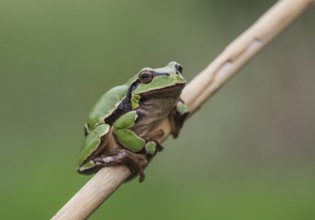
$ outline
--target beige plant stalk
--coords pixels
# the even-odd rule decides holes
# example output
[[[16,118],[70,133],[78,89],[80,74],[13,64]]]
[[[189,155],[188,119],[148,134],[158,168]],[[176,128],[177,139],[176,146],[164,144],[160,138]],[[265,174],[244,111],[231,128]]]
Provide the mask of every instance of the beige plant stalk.
[[[276,36],[280,33],[306,10],[314,4],[315,0],[280,0],[255,23],[240,36],[236,39],[208,66],[189,83],[183,91],[182,98],[188,106],[191,113],[193,113],[248,61],[258,52],[263,48]],[[116,167],[107,167],[103,168],[88,181],[64,206],[52,219],[57,220],[86,219],[123,183],[130,174],[129,170],[126,167],[120,166]],[[164,120],[156,129],[162,129],[166,135],[158,141],[163,141],[168,137],[170,129],[168,120]]]

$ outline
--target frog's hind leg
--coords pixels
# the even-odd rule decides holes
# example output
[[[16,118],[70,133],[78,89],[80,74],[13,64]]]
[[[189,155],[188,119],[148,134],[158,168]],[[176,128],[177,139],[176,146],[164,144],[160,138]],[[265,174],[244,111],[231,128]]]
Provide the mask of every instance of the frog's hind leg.
[[[106,152],[106,154],[103,154],[93,159],[94,162],[99,166],[112,166],[123,165],[127,167],[128,167],[132,174],[129,178],[130,179],[134,177],[138,174],[139,174],[139,182],[141,182],[145,179],[144,170],[145,166],[149,163],[145,155],[134,153],[124,149],[120,149],[118,150]]]

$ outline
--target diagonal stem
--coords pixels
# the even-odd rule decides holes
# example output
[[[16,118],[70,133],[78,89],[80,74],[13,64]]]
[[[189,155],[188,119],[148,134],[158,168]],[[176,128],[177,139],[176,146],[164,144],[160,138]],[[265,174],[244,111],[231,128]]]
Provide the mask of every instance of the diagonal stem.
[[[280,33],[290,24],[300,16],[303,12],[314,4],[315,0],[280,0],[247,30],[230,44],[216,59],[190,82],[185,88],[182,94],[182,98],[188,106],[192,114],[209,98],[220,88],[242,67],[272,40],[276,36]],[[117,167],[107,167],[103,168],[91,178],[86,185],[82,187],[80,191],[76,193],[52,219],[57,220],[82,219],[86,219],[127,179],[131,172],[125,167],[119,166]],[[157,141],[162,141],[166,139],[170,132],[170,128],[168,120],[164,120],[155,130],[162,129],[166,135]]]

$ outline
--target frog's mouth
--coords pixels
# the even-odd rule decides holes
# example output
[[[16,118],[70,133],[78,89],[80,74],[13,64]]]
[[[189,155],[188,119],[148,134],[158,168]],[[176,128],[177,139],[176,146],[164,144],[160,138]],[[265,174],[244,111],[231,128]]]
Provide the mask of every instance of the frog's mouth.
[[[142,93],[141,96],[143,98],[161,97],[160,96],[166,97],[175,96],[179,96],[185,85],[186,84],[179,83],[174,85],[173,85],[159,89],[157,89],[150,91]]]

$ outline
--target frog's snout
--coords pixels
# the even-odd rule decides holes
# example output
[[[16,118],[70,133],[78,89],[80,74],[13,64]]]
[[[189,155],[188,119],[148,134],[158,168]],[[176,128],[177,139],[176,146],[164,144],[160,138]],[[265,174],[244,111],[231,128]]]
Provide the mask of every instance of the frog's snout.
[[[180,64],[176,63],[174,66],[174,68],[177,74],[182,73],[183,72],[183,68]]]

